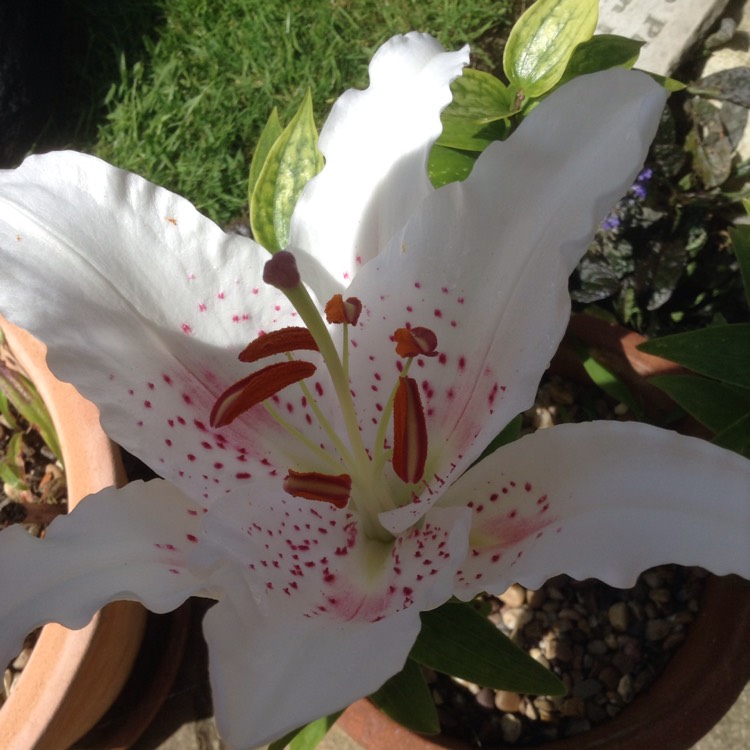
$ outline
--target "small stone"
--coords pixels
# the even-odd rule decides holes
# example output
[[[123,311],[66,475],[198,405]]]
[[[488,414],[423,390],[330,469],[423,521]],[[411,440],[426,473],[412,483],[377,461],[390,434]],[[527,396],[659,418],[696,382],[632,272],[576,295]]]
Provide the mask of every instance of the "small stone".
[[[502,616],[503,623],[510,631],[514,631],[529,623],[533,618],[533,613],[526,609],[520,607],[518,608],[513,608],[503,609]]]
[[[511,691],[497,690],[494,697],[494,705],[498,710],[511,713],[520,711],[522,701],[519,694]]]
[[[631,674],[624,674],[617,685],[617,691],[625,703],[629,703],[632,699],[634,694],[633,680]]]
[[[626,632],[629,622],[628,607],[625,602],[617,602],[609,607],[608,612],[608,617],[611,627],[615,630],[621,632]]]
[[[508,743],[514,743],[520,738],[522,731],[522,723],[520,719],[513,714],[508,713],[503,715],[501,719],[501,728],[503,740]]]
[[[681,632],[677,632],[669,635],[664,641],[662,645],[662,650],[667,651],[673,649],[683,641],[685,637],[685,634]]]
[[[12,663],[13,669],[20,672],[25,668],[27,664],[32,652],[32,648],[24,648],[16,659]]]
[[[518,584],[514,584],[498,597],[510,607],[515,608],[521,607],[526,601],[526,590]]]
[[[475,697],[478,704],[484,708],[491,709],[495,706],[495,696],[494,691],[489,688],[481,688],[477,693]]]
[[[611,665],[607,665],[601,669],[601,670],[596,677],[605,685],[608,690],[616,690],[617,686],[618,686],[621,675],[620,671],[615,667]]]
[[[654,619],[648,621],[646,624],[645,635],[647,640],[653,642],[663,640],[669,633],[671,629],[670,623],[668,621],[661,619]]]
[[[596,656],[601,656],[605,655],[608,651],[607,645],[602,640],[598,639],[594,639],[587,644],[586,649],[589,654]]]
[[[586,700],[601,692],[602,688],[602,683],[593,678],[588,678],[576,684],[573,688],[573,696]]]
[[[663,587],[659,587],[649,591],[649,599],[653,602],[657,604],[665,604],[671,601],[671,595],[669,589]]]
[[[569,643],[553,638],[545,642],[545,647],[544,654],[549,661],[556,660],[564,663],[568,663],[572,660],[573,652]]]
[[[582,698],[573,696],[564,699],[560,707],[560,712],[563,717],[578,719],[583,717],[585,713],[585,704]]]
[[[554,705],[548,698],[537,698],[534,703],[539,715],[540,720],[544,722],[549,722],[553,720],[555,709]]]
[[[526,717],[532,721],[537,721],[539,717],[537,710],[532,700],[527,699],[526,703],[524,707],[524,713]]]
[[[547,600],[547,594],[545,589],[531,590],[526,590],[526,604],[533,609],[539,609],[544,605]]]

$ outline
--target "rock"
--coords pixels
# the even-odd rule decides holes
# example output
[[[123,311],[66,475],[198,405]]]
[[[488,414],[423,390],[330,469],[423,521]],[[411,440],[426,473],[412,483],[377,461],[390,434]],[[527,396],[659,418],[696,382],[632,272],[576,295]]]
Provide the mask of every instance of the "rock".
[[[501,727],[503,740],[508,743],[514,743],[520,738],[522,730],[522,724],[520,718],[512,714],[504,714],[501,719]]]
[[[514,692],[502,690],[496,690],[494,698],[494,705],[498,710],[511,713],[519,711],[521,707],[521,698],[519,694]]]
[[[654,619],[648,621],[646,624],[645,636],[648,641],[659,641],[664,639],[669,633],[671,629],[671,625],[668,621],[661,619]]]
[[[608,617],[610,624],[614,630],[621,632],[626,632],[629,622],[628,605],[624,602],[617,602],[609,607],[608,612]]]
[[[510,607],[514,608],[521,607],[526,601],[526,590],[518,584],[514,584],[498,597]]]
[[[593,678],[588,678],[576,684],[573,689],[573,696],[583,699],[584,701],[599,693],[602,689],[602,683]]]

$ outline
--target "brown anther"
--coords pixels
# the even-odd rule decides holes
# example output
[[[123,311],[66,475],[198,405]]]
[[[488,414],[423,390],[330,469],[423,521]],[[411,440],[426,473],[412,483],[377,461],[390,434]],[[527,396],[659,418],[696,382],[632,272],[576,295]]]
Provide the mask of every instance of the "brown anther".
[[[304,361],[295,360],[272,364],[246,377],[229,387],[216,401],[210,415],[210,423],[212,427],[222,427],[228,425],[247,410],[269,398],[288,386],[311,376],[317,370],[314,364]]]
[[[432,357],[437,356],[437,336],[432,330],[424,327],[414,327],[410,328],[400,328],[395,331],[394,335],[396,342],[396,353],[400,356],[405,358],[419,356]]]
[[[281,290],[290,289],[294,289],[300,285],[301,279],[294,255],[288,251],[283,250],[276,253],[266,262],[263,272],[263,278],[264,282]]]
[[[302,350],[319,351],[318,346],[309,330],[303,327],[287,327],[260,336],[250,343],[239,355],[239,361],[250,363],[269,356]]]
[[[356,325],[362,310],[362,303],[357,297],[350,297],[344,300],[342,295],[336,293],[327,303],[325,307],[325,314],[328,322],[334,324],[341,324],[346,323],[352,325]]]
[[[428,448],[426,421],[417,382],[412,378],[400,377],[395,395],[393,407],[393,452],[392,465],[397,476],[406,483],[412,484],[420,481],[424,474]]]
[[[289,469],[283,483],[284,490],[290,495],[311,500],[329,502],[339,509],[346,507],[351,493],[351,478],[348,474],[331,475],[314,472],[299,472]]]

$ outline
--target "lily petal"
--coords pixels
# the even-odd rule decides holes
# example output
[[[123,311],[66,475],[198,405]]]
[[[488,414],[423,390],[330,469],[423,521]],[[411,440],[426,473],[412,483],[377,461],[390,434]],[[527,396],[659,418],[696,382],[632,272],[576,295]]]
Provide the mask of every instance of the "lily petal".
[[[474,511],[469,554],[457,579],[456,595],[467,600],[483,589],[498,593],[515,581],[534,589],[552,576],[565,572],[578,579],[595,577],[620,588],[633,585],[638,574],[649,567],[667,562],[702,566],[717,574],[737,573],[750,577],[750,461],[704,441],[639,423],[595,422],[556,426],[535,433],[503,447],[466,473],[443,497],[441,504],[470,504]]]
[[[106,489],[83,500],[69,515],[57,518],[50,526],[43,541],[33,537],[21,527],[14,526],[0,532],[0,567],[5,581],[16,581],[16,585],[4,587],[0,607],[0,630],[3,634],[0,662],[4,664],[20,649],[25,635],[37,627],[52,621],[74,629],[83,627],[104,604],[117,600],[137,600],[154,612],[166,612],[176,608],[191,595],[211,595],[205,576],[187,568],[187,559],[193,548],[201,546],[201,512],[198,506],[167,482],[156,480],[148,483],[134,482],[121,489]]]
[[[507,142],[493,144],[483,153],[466,182],[446,186],[425,199],[403,231],[393,238],[386,251],[362,268],[346,292],[360,298],[365,306],[357,330],[351,334],[352,346],[363,344],[351,359],[352,388],[358,393],[378,393],[394,381],[399,363],[390,338],[396,328],[428,325],[437,335],[438,358],[417,361],[411,373],[421,386],[431,444],[427,470],[438,488],[461,474],[510,420],[533,402],[536,386],[563,336],[569,314],[568,278],[574,261],[584,254],[604,213],[628,188],[643,161],[666,99],[663,90],[646,76],[616,69],[574,80],[540,103]],[[385,527],[396,534],[417,520],[438,495],[433,486],[421,502],[383,514]],[[373,439],[384,401],[375,397],[361,415],[365,440]],[[501,182],[497,175],[514,176]]]
[[[432,609],[450,598],[457,569],[467,550],[469,514],[466,508],[435,508],[422,527],[388,544],[364,539],[350,516],[334,509],[290,499],[279,506],[282,528],[241,521],[239,499],[213,506],[207,521],[210,534],[239,564],[222,570],[219,578],[224,595],[205,617],[204,630],[209,647],[212,688],[217,721],[222,736],[236,747],[254,747],[322,715],[327,715],[376,690],[389,677],[400,670],[420,628],[419,611]],[[256,505],[246,518],[261,519],[265,516]],[[248,702],[246,685],[253,685],[253,699]]]
[[[364,91],[350,90],[337,100],[320,134],[319,147],[327,160],[323,171],[309,183],[298,202],[291,223],[290,247],[306,249],[328,273],[317,274],[312,266],[300,259],[303,277],[324,301],[340,291],[362,264],[374,257],[406,220],[422,199],[434,190],[427,176],[427,160],[430,148],[441,132],[440,111],[451,102],[450,84],[469,61],[468,46],[457,52],[448,52],[431,36],[414,32],[392,38],[379,49],[369,65],[370,87]]]
[[[48,363],[57,376],[72,383],[101,409],[102,423],[110,437],[194,497],[203,497],[206,504],[255,473],[275,470],[266,462],[299,457],[295,445],[263,409],[221,431],[209,429],[209,415],[218,395],[250,372],[236,357],[260,333],[300,322],[284,295],[261,281],[267,252],[248,239],[224,233],[185,200],[145,180],[89,156],[66,152],[28,158],[18,170],[0,172],[0,239],[3,261],[0,310],[48,345]],[[302,409],[288,418],[305,426]]]

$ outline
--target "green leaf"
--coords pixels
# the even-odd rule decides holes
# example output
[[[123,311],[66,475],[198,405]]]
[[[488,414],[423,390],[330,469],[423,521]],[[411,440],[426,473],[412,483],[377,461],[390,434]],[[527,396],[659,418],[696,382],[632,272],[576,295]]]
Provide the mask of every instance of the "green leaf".
[[[631,68],[637,60],[641,47],[646,43],[616,35],[597,35],[592,38],[578,44],[571,57],[561,79],[561,83],[580,76],[616,67]]]
[[[598,19],[598,0],[539,0],[527,9],[512,29],[505,48],[503,62],[504,70],[511,84],[522,90],[526,98],[536,98],[551,90],[561,78],[577,45],[592,38]]]
[[[502,140],[506,137],[510,129],[509,123],[505,120],[500,120],[488,123],[474,121],[460,117],[453,117],[444,115],[442,119],[443,131],[437,143],[442,146],[471,151],[481,152],[493,141]]]
[[[614,399],[627,405],[630,410],[639,418],[643,417],[642,409],[631,393],[627,385],[620,380],[618,376],[598,361],[588,353],[583,353],[581,359],[585,370],[593,382],[606,393]]]
[[[314,750],[327,733],[330,728],[341,715],[344,711],[340,711],[328,716],[322,717],[300,728],[288,733],[281,738],[273,742],[268,746],[268,750],[284,750],[288,746],[290,750]]]
[[[478,152],[460,150],[442,146],[436,144],[431,150],[428,162],[428,174],[433,185],[437,188],[452,182],[462,181],[468,177],[478,156]]]
[[[520,110],[516,102],[516,90],[508,87],[496,77],[488,73],[469,68],[465,68],[462,75],[451,83],[452,101],[444,111],[445,116],[465,119],[484,124],[509,117]]]
[[[438,734],[440,730],[437,710],[430,691],[419,666],[415,661],[408,659],[402,671],[392,677],[377,691],[370,696],[370,700],[381,710],[391,718],[410,731],[431,735]]]
[[[716,435],[713,442],[718,445],[727,449],[732,450],[750,459],[750,414],[745,414],[724,430]]]
[[[248,205],[251,204],[254,190],[263,167],[265,164],[271,149],[274,144],[283,133],[283,129],[278,115],[278,111],[275,106],[264,128],[257,143],[250,165],[248,184]]]
[[[309,90],[302,104],[292,120],[271,147],[254,189],[250,204],[250,216],[253,235],[258,242],[272,253],[282,249],[288,244],[290,219],[300,193],[310,179],[323,168],[323,158],[317,147],[317,131],[314,121],[311,96]]]
[[[732,425],[737,420],[738,415],[750,412],[750,391],[713,380],[693,375],[676,375],[662,375],[649,378],[649,382],[655,385],[666,393],[688,413],[714,432],[719,433]]]
[[[750,304],[750,226],[746,225],[739,225],[730,229],[729,233],[731,240],[733,249],[737,258],[741,273],[746,297]]]
[[[421,613],[422,628],[409,656],[426,667],[488,687],[532,694],[553,695],[563,695],[566,689],[556,677],[516,645],[469,604],[449,602],[434,610]]]
[[[638,346],[641,351],[671,360],[699,373],[726,383],[738,385],[746,388],[750,387],[750,324],[742,324],[718,325],[703,329],[650,340]]]

